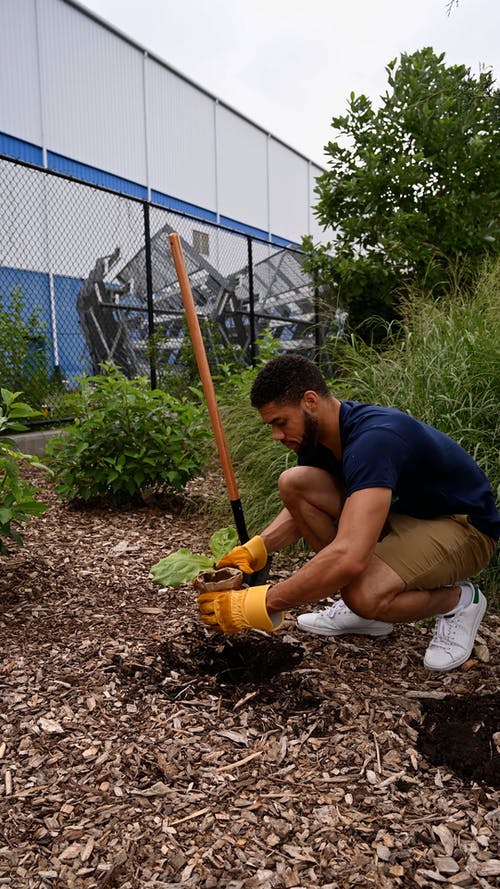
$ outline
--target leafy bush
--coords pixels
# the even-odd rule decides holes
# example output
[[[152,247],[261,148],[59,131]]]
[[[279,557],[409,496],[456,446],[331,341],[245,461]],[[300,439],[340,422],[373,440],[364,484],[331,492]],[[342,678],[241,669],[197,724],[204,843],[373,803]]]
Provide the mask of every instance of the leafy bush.
[[[315,191],[318,197],[315,209],[320,225],[332,235],[331,243],[314,248],[311,237],[304,238],[303,246],[309,256],[305,268],[316,276],[317,283],[331,286],[334,300],[349,311],[349,325],[369,341],[383,332],[383,325],[362,326],[367,319],[376,315],[389,321],[398,314],[401,286],[415,281],[436,297],[447,293],[451,268],[469,284],[486,256],[498,256],[500,236],[500,193],[498,186],[500,172],[498,94],[493,71],[482,70],[476,78],[465,65],[446,65],[443,54],[437,55],[430,46],[390,61],[387,67],[388,87],[376,110],[367,96],[351,94],[345,115],[332,117],[333,136],[325,148],[329,169],[317,178]]]
[[[162,493],[169,488],[180,489],[201,470],[207,458],[210,434],[204,410],[185,399],[178,399],[161,390],[150,390],[147,378],[127,379],[122,372],[112,365],[103,365],[103,374],[80,379],[82,414],[66,432],[52,439],[46,452],[56,477],[58,494],[69,499],[79,498],[86,500],[96,496],[106,496],[116,503],[137,502]]]
[[[82,399],[80,393],[79,387],[71,388],[66,388],[63,382],[54,383],[46,396],[42,408],[42,412],[48,425],[57,426],[60,421],[66,421],[74,418],[82,413]]]
[[[7,555],[12,554],[5,541],[10,539],[19,546],[23,546],[23,539],[16,527],[28,521],[30,516],[42,514],[48,507],[35,499],[37,489],[24,480],[19,473],[22,461],[42,466],[37,457],[20,454],[12,440],[3,435],[7,432],[18,432],[25,431],[27,427],[20,421],[39,415],[30,406],[17,400],[20,393],[14,393],[1,387],[0,392],[0,554]]]
[[[14,392],[23,392],[33,406],[40,407],[52,384],[48,369],[48,349],[45,328],[36,309],[27,316],[24,310],[24,296],[19,288],[14,288],[7,299],[0,293],[0,376],[3,386]]]

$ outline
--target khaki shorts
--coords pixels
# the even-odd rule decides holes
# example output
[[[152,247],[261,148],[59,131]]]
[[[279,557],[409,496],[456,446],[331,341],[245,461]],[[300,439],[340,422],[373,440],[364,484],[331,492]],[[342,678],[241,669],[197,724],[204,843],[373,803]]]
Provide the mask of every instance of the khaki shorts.
[[[373,552],[405,581],[407,589],[434,589],[453,584],[473,576],[488,564],[495,550],[497,542],[474,527],[464,515],[443,516],[427,520],[394,513],[390,513],[382,536]]]

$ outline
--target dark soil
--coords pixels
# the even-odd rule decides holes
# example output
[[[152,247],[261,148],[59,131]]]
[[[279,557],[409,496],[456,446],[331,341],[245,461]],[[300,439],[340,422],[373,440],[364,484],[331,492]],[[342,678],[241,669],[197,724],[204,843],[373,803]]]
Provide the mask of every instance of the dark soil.
[[[304,653],[302,646],[263,636],[246,636],[228,639],[217,633],[206,640],[201,629],[197,639],[195,631],[180,637],[175,644],[164,642],[152,659],[150,654],[146,659],[150,666],[135,660],[131,663],[115,657],[113,662],[122,678],[156,683],[162,685],[164,694],[176,700],[187,690],[196,695],[215,689],[226,706],[234,705],[243,698],[251,699],[253,706],[276,707],[280,717],[320,708],[322,704],[321,698],[313,692],[309,679],[293,672],[303,659]],[[169,680],[172,670],[180,675],[174,687],[169,689]],[[182,685],[181,676],[186,680]]]
[[[462,697],[449,696],[441,700],[430,700],[422,701],[424,717],[419,734],[418,748],[433,765],[445,765],[467,781],[483,782],[493,787],[500,788],[500,755],[492,743],[492,736],[500,730],[500,692],[487,695],[466,695]]]
[[[225,703],[236,702],[251,692],[253,706],[276,706],[282,715],[317,709],[322,704],[307,679],[294,671],[304,658],[304,650],[301,645],[281,641],[279,637],[249,636],[229,638],[216,634],[207,639],[200,629],[197,639],[193,631],[173,644],[165,641],[153,656],[146,656],[147,663],[133,660],[131,664],[115,656],[114,663],[123,678],[151,681],[161,684],[174,670],[184,675],[186,689],[195,687],[199,695],[210,677]],[[423,721],[417,726],[418,738],[417,748],[434,765],[447,767],[464,780],[500,787],[500,756],[492,743],[492,736],[500,730],[500,693],[485,695],[471,694],[460,697],[450,695],[438,700],[422,699]],[[179,688],[176,684],[172,696],[179,698]]]

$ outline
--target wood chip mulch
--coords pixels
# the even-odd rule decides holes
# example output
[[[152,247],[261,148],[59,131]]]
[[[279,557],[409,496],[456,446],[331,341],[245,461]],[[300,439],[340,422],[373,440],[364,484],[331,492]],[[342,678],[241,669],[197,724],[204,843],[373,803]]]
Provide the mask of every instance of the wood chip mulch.
[[[159,589],[148,575],[152,563],[182,546],[207,554],[209,533],[201,496],[196,494],[197,513],[189,515],[173,506],[120,510],[95,506],[79,510],[57,500],[48,484],[40,483],[50,510],[27,526],[24,547],[9,558],[0,557],[0,885],[20,889],[101,889],[169,889],[187,887],[238,889],[342,889],[346,887],[496,887],[500,876],[499,665],[499,617],[485,617],[471,661],[451,674],[430,674],[421,663],[432,629],[426,626],[400,626],[387,638],[346,637],[334,640],[303,634],[289,614],[284,630],[272,637],[255,631],[226,639],[199,624],[193,588]],[[290,557],[273,568],[274,580],[294,568]]]

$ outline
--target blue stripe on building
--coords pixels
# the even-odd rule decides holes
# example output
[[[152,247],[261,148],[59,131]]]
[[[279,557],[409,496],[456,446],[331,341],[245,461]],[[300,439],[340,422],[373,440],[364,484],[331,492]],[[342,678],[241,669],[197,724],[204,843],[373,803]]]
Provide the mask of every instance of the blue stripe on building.
[[[271,234],[271,242],[273,245],[288,248],[300,248],[299,244],[288,239],[285,239],[275,234]]]
[[[151,201],[156,204],[170,210],[179,212],[187,215],[196,217],[211,223],[217,224],[217,215],[215,212],[154,190],[151,190]]]
[[[224,216],[219,217],[220,224],[235,231],[261,239],[268,240],[269,235],[266,231],[240,222],[231,218]]]
[[[89,165],[78,162],[48,150],[47,155],[47,164],[48,168],[91,184],[100,186],[126,195],[144,200],[147,199],[147,188],[122,177],[107,172]]]
[[[43,165],[43,151],[41,147],[35,145],[4,133],[0,133],[0,154],[26,162],[41,166]]]

